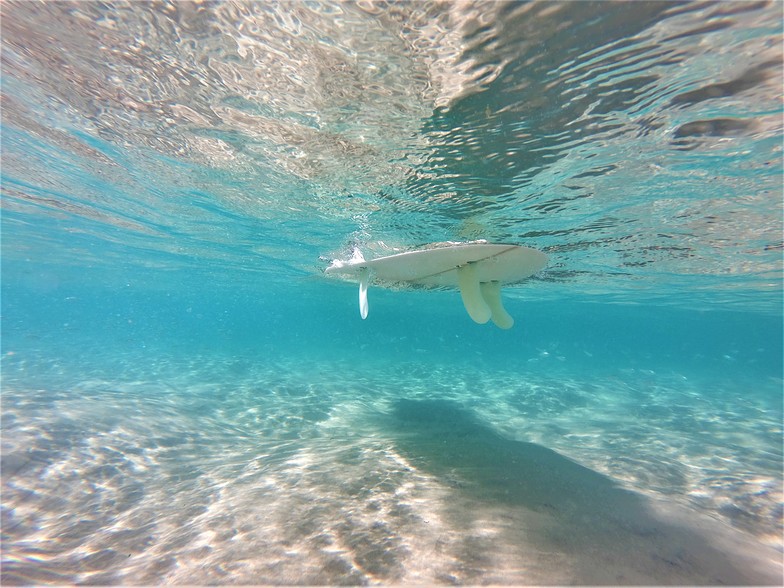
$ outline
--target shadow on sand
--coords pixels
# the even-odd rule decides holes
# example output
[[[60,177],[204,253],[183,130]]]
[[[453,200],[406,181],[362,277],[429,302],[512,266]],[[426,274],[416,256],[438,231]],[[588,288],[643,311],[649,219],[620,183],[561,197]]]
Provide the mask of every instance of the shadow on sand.
[[[420,469],[435,476],[452,489],[456,501],[447,509],[450,523],[469,532],[479,511],[490,507],[510,520],[504,539],[507,543],[533,544],[549,553],[559,553],[571,568],[569,581],[580,584],[722,584],[741,585],[780,584],[782,570],[776,566],[777,554],[740,533],[685,511],[666,515],[652,508],[646,497],[619,487],[613,480],[540,445],[504,438],[460,405],[447,400],[402,400],[395,402],[387,426],[400,452]]]

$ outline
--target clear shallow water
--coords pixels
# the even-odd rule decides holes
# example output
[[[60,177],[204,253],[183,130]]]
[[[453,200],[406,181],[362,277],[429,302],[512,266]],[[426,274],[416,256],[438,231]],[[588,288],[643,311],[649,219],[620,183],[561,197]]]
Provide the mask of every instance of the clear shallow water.
[[[4,3],[2,10],[2,395],[3,583],[598,583],[699,584],[780,583],[782,545],[781,4],[672,4],[258,5]],[[368,258],[431,241],[481,239],[537,246],[552,258],[543,273],[504,294],[517,326],[509,332],[470,323],[455,292],[394,292],[371,288],[371,317],[359,320],[355,288],[323,277],[325,265],[359,246]]]

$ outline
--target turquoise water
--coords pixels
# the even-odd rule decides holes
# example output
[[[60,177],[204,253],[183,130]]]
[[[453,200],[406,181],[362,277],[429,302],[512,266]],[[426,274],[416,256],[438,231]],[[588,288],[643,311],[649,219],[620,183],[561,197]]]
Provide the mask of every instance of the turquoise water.
[[[2,17],[2,584],[780,584],[782,576],[782,356],[782,3],[494,3],[422,4],[48,3],[4,2]],[[323,274],[333,259],[348,260],[356,247],[369,259],[437,242],[480,240],[537,247],[550,257],[544,271],[504,290],[505,306],[517,321],[510,331],[471,322],[456,291],[370,287],[370,316],[359,318],[356,286]]]

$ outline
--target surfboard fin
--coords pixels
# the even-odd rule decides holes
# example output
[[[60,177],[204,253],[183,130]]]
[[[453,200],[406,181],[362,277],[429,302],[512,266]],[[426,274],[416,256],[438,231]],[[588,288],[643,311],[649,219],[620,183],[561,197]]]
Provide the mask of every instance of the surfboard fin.
[[[369,309],[367,296],[370,274],[369,268],[365,267],[360,269],[359,276],[360,280],[359,285],[359,308],[361,317],[363,320],[367,318]]]
[[[489,282],[482,282],[480,286],[482,297],[487,304],[491,311],[491,318],[494,324],[502,329],[510,329],[514,324],[514,319],[508,313],[503,306],[501,298],[500,282],[495,281]]]
[[[465,265],[457,267],[458,283],[463,303],[465,308],[469,315],[476,323],[483,324],[487,323],[492,316],[492,312],[485,299],[482,294],[476,270],[475,263],[470,262]]]

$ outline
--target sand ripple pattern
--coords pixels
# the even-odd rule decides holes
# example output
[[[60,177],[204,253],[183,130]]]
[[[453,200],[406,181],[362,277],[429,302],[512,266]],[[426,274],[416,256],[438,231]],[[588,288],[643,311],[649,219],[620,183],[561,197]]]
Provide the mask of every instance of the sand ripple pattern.
[[[739,387],[705,393],[705,383],[686,381],[676,374],[630,373],[589,382],[446,366],[378,364],[371,369],[316,362],[306,367],[280,360],[263,365],[248,358],[160,358],[152,365],[123,361],[111,376],[86,364],[71,384],[49,390],[32,388],[29,373],[38,373],[41,387],[51,371],[15,356],[4,358],[2,481],[3,487],[3,583],[198,584],[538,583],[771,584],[779,578],[781,498],[780,408],[754,393],[738,398]]]

